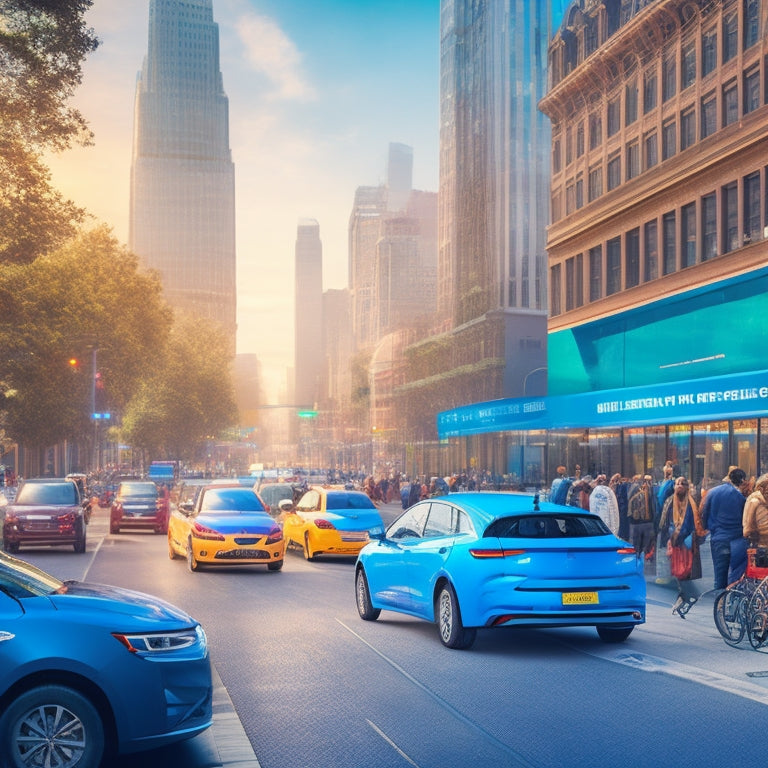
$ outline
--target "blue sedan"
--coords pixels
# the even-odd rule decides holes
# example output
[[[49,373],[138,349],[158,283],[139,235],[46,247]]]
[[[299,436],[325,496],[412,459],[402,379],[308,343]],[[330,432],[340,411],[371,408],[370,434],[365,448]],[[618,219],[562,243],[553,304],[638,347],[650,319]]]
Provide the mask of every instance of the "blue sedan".
[[[96,768],[104,755],[128,753],[159,747],[193,737],[212,725],[212,676],[206,637],[202,627],[183,611],[153,596],[114,587],[70,581],[64,583],[27,563],[0,552],[0,766],[54,766],[60,768]]]
[[[355,586],[357,608],[362,620],[377,620],[382,609],[405,613],[437,623],[441,642],[449,648],[469,648],[475,639],[477,628],[505,626],[551,627],[595,626],[600,638],[607,642],[623,642],[637,625],[645,622],[646,598],[643,561],[629,544],[613,535],[599,516],[575,508],[540,502],[537,495],[509,493],[460,493],[415,503],[360,552],[356,565]]]

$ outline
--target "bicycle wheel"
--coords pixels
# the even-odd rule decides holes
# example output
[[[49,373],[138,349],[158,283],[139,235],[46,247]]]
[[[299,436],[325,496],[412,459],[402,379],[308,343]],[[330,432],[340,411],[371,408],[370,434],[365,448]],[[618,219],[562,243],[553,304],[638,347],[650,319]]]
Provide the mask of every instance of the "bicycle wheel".
[[[747,632],[750,643],[756,651],[768,642],[768,588],[763,580],[756,588],[752,594],[748,604],[746,612],[747,622]]]
[[[720,593],[714,601],[714,622],[720,634],[728,645],[737,646],[744,637],[747,625],[746,616],[746,609],[748,602],[748,596],[742,590],[729,588]]]

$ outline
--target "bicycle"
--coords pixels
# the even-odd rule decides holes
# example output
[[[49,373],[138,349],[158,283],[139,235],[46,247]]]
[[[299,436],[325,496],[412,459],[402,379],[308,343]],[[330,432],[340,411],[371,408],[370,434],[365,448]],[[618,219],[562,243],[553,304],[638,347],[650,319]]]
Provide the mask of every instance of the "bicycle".
[[[745,574],[737,581],[730,585],[716,597],[713,610],[715,625],[726,643],[733,647],[738,646],[746,636],[754,650],[759,650],[768,645],[768,550],[760,549],[748,549],[748,563]]]

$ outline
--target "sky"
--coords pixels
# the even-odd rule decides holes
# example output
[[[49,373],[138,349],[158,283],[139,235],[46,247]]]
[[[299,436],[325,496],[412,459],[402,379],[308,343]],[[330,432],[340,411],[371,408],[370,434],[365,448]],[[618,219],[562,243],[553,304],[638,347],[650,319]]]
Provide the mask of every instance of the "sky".
[[[318,220],[323,248],[323,290],[348,287],[348,224],[356,187],[384,183],[389,142],[411,145],[414,153],[413,188],[437,192],[439,121],[439,0],[213,0],[214,21],[219,25],[222,76],[229,103],[230,145],[235,166],[238,294],[238,353],[256,353],[261,360],[268,397],[279,399],[287,366],[293,366],[294,251],[298,221],[308,218]],[[94,132],[94,145],[48,158],[55,187],[94,216],[94,222],[106,222],[123,244],[128,240],[129,193],[135,83],[147,48],[149,0],[95,0],[86,20],[102,43],[84,64],[82,84],[73,99]]]

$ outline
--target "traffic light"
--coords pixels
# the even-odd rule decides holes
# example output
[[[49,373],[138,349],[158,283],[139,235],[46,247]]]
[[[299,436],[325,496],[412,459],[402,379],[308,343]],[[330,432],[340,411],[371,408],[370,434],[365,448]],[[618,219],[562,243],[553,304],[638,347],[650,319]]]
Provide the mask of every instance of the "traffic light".
[[[68,360],[68,364],[71,370],[75,372],[80,370],[80,360],[74,357],[73,357]]]

